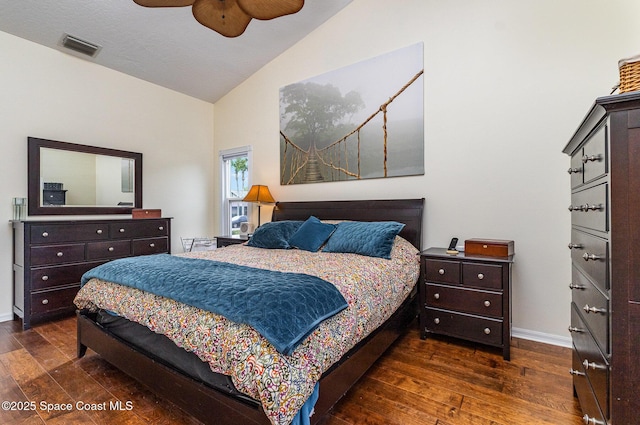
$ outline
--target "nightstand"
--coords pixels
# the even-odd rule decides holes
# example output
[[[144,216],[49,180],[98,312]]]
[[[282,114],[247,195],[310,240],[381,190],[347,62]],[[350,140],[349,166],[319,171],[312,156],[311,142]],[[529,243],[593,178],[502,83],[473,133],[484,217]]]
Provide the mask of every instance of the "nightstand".
[[[240,244],[244,243],[248,241],[249,237],[245,235],[226,235],[222,236],[216,236],[217,247],[220,248],[235,244]]]
[[[511,316],[510,296],[511,288],[511,268],[514,256],[505,257],[473,256],[462,253],[455,255],[446,254],[446,248],[430,248],[421,252],[421,281],[419,286],[420,306],[420,320],[421,338],[425,339],[430,334],[440,334],[502,348],[504,360],[510,360]]]

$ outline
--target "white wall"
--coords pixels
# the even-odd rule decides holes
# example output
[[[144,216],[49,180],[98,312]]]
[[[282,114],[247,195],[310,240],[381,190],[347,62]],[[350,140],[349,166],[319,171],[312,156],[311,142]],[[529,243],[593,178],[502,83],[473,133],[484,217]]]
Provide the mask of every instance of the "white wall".
[[[27,137],[32,136],[62,141],[141,152],[143,156],[143,206],[147,208],[161,208],[165,217],[174,217],[172,232],[173,252],[182,252],[180,236],[210,234],[212,229],[213,119],[213,105],[108,69],[85,60],[0,32],[0,146],[1,150],[0,183],[0,220],[6,224],[0,227],[0,321],[12,319],[12,233],[9,221],[12,217],[11,198],[27,196]]]
[[[640,5],[636,0],[480,0],[401,0],[357,0],[216,103],[215,132],[216,150],[251,144],[254,148],[253,183],[267,184],[277,200],[349,199],[426,197],[426,210],[424,246],[445,246],[453,235],[463,240],[474,237],[515,239],[516,261],[513,271],[513,323],[516,334],[568,344],[570,263],[568,250],[570,218],[566,208],[569,204],[568,158],[560,152],[597,96],[607,95],[618,79],[617,59],[639,53],[640,33],[637,28]],[[425,176],[285,186],[279,186],[279,135],[278,92],[280,87],[419,42],[424,42],[425,92]],[[220,196],[216,183],[216,199]]]

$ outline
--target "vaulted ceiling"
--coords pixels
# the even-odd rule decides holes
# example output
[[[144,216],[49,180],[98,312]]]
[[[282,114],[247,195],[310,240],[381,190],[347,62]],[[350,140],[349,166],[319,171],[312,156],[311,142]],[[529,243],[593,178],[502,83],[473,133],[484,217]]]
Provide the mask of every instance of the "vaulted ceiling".
[[[0,0],[0,31],[32,41],[185,94],[214,103],[236,86],[274,58],[303,38],[351,2],[353,0],[306,0],[302,10],[297,13],[267,21],[252,20],[245,32],[237,38],[227,38],[199,24],[194,18],[190,7],[156,8],[141,7],[132,0],[57,0],[53,1],[33,0]],[[65,33],[99,46],[98,52],[92,58],[61,46]]]

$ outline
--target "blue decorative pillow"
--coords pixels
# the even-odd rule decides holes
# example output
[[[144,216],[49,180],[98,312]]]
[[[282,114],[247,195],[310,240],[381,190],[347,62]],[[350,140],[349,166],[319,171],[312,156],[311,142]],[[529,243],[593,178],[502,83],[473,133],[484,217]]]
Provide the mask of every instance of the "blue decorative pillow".
[[[322,223],[318,218],[311,216],[305,221],[291,237],[288,241],[291,247],[313,252],[317,252],[335,230],[337,226],[333,224]]]
[[[285,221],[268,222],[262,225],[256,230],[247,243],[248,246],[260,248],[273,249],[290,249],[291,247],[288,241],[290,238],[298,229],[302,225],[303,221],[284,220]]]
[[[397,222],[347,222],[339,223],[336,230],[331,236],[323,249],[323,252],[346,253],[354,253],[367,256],[391,259],[391,252],[395,238],[405,225]]]

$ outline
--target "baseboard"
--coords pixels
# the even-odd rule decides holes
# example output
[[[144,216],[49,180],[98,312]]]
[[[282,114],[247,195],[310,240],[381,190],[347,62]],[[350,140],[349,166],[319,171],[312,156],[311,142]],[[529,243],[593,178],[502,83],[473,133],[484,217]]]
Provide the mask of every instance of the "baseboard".
[[[13,320],[14,318],[14,317],[13,313],[8,313],[4,314],[0,314],[0,322],[4,322]]]
[[[530,340],[568,348],[572,348],[572,342],[570,337],[565,337],[557,335],[544,333],[525,329],[517,328],[512,328],[512,337]]]

